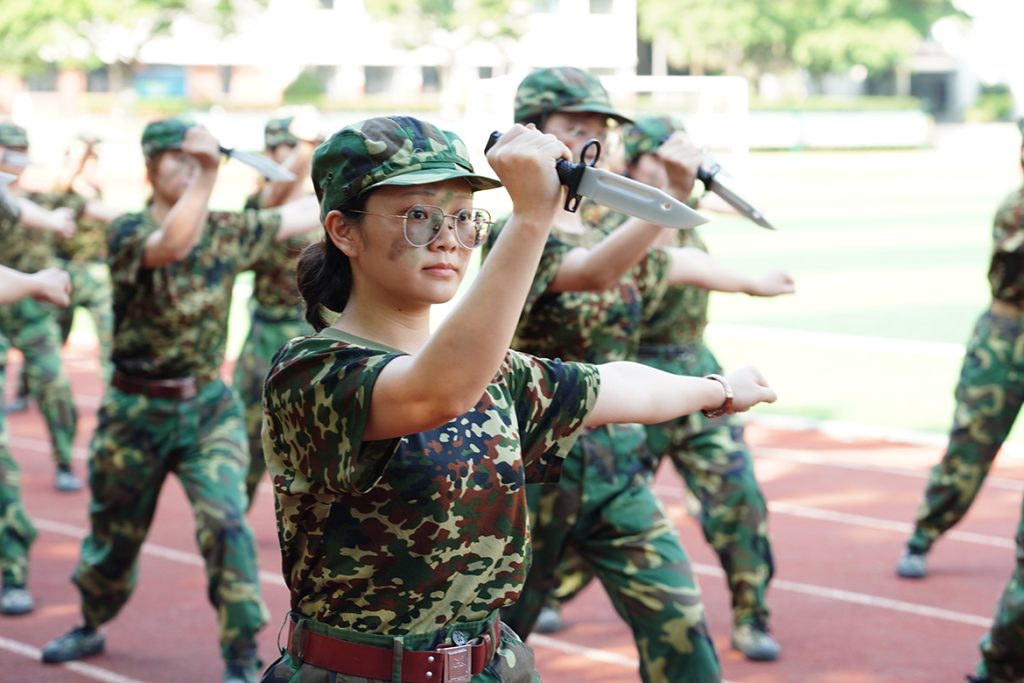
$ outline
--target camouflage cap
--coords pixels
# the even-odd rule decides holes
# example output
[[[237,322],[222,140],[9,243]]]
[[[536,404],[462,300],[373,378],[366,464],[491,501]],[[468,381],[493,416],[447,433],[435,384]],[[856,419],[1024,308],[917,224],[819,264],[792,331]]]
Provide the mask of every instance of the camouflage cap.
[[[644,116],[636,119],[622,129],[622,137],[626,162],[632,165],[642,154],[653,152],[665,142],[673,133],[686,130],[681,121],[671,116]]]
[[[145,128],[141,140],[144,157],[148,158],[160,151],[175,149],[180,149],[184,140],[186,132],[195,125],[194,121],[181,117],[176,117],[150,122]]]
[[[630,119],[613,110],[607,91],[595,76],[574,67],[553,67],[534,71],[522,80],[517,89],[514,102],[514,118],[517,123],[523,123],[554,112],[588,112],[604,114],[620,123],[630,123]]]
[[[22,127],[15,124],[12,122],[6,121],[0,123],[0,146],[7,148],[28,148],[28,140],[26,130]]]
[[[371,189],[385,185],[420,185],[457,178],[467,179],[473,191],[501,187],[498,180],[475,174],[466,146],[457,135],[412,117],[392,116],[373,118],[349,125],[334,134],[314,151],[311,174],[317,196],[321,205],[321,218]]]
[[[282,117],[270,119],[265,126],[264,133],[265,148],[269,150],[282,144],[294,145],[298,143],[298,138],[290,132],[289,127],[294,118],[293,116]]]

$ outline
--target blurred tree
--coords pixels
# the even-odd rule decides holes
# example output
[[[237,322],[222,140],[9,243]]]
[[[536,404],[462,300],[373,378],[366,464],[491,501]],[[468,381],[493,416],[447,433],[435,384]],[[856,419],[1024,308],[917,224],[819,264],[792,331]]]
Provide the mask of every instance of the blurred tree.
[[[698,75],[710,71],[736,73],[746,70],[754,74],[802,66],[815,76],[846,71],[856,65],[863,65],[869,74],[877,74],[892,68],[907,58],[921,38],[927,36],[934,22],[944,16],[959,14],[953,0],[721,0],[714,4],[700,0],[638,0],[640,37],[667,46],[664,53],[669,63]]]
[[[111,89],[119,90],[143,46],[155,37],[168,33],[177,18],[188,15],[204,23],[216,26],[224,34],[233,32],[239,12],[244,9],[264,7],[266,0],[86,0],[3,0],[0,4],[0,43],[4,46],[0,56],[0,69],[28,74],[49,65],[95,67],[105,63],[111,66]]]

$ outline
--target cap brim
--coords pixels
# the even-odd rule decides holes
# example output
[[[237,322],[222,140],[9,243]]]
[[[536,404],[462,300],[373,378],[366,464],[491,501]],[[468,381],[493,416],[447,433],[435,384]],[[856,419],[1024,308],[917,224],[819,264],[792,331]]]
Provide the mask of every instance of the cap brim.
[[[609,108],[596,105],[591,105],[583,104],[581,105],[575,105],[560,107],[553,111],[558,112],[581,113],[592,113],[603,114],[623,125],[635,123],[632,119],[616,112]]]
[[[421,169],[395,176],[374,184],[366,188],[367,190],[386,185],[405,186],[427,184],[446,181],[453,179],[465,179],[469,184],[473,192],[484,190],[493,189],[503,186],[500,181],[466,171],[459,171],[451,169],[435,169]]]

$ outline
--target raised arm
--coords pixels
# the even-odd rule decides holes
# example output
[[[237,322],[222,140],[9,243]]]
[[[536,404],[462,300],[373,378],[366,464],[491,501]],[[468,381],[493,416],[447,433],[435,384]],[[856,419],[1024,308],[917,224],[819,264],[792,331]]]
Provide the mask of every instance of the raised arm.
[[[26,297],[30,297],[62,307],[68,306],[70,302],[71,282],[67,273],[57,268],[50,268],[30,274],[0,265],[0,304],[12,303]]]
[[[723,407],[726,401],[725,385],[719,380],[671,374],[642,364],[630,362],[614,362],[599,365],[601,381],[597,402],[587,419],[588,426],[612,423],[633,423],[654,424],[702,410],[717,410]],[[756,368],[746,367],[727,374],[724,379],[734,395],[726,413],[744,412],[758,403],[776,401],[776,395]]]
[[[318,202],[313,194],[307,194],[277,207],[281,217],[280,226],[274,238],[278,241],[284,241],[290,238],[316,229],[321,227]]]
[[[572,249],[566,256],[556,276],[548,287],[552,291],[601,291],[611,286],[646,256],[648,250],[665,229],[660,226],[632,217],[593,247]],[[684,132],[675,134],[655,152],[662,159],[666,177],[658,185],[677,200],[686,201],[690,196],[701,160],[701,152]]]
[[[295,180],[286,182],[268,182],[260,193],[260,207],[265,208],[271,208],[279,206],[312,192],[309,179],[310,165],[313,152],[318,143],[314,140],[300,139],[281,164],[295,175]]]
[[[193,173],[184,192],[161,219],[159,229],[150,235],[145,246],[143,261],[146,268],[155,268],[184,259],[192,250],[198,241],[208,217],[208,206],[218,173],[220,158],[219,143],[205,127],[197,125],[188,130],[182,143],[181,152],[195,160],[197,168]],[[163,154],[175,153],[171,151]],[[184,172],[179,168],[177,172]]]
[[[381,371],[374,388],[366,439],[384,439],[433,428],[469,410],[477,403],[505,357],[543,250],[555,212],[559,210],[561,186],[554,168],[557,160],[571,158],[568,148],[551,135],[542,134],[532,127],[513,126],[487,154],[488,161],[506,188],[513,202],[513,212],[468,291],[418,352],[395,359]]]
[[[795,285],[792,277],[785,271],[773,269],[756,276],[752,276],[728,267],[703,250],[689,247],[667,249],[670,256],[670,264],[669,279],[672,284],[689,284],[713,291],[730,292],[741,292],[749,295],[768,297],[795,292]]]
[[[20,212],[20,221],[25,227],[35,230],[46,232],[53,232],[61,237],[68,238],[74,235],[76,228],[73,211],[65,207],[49,210],[43,208],[27,198],[20,197],[13,200]]]

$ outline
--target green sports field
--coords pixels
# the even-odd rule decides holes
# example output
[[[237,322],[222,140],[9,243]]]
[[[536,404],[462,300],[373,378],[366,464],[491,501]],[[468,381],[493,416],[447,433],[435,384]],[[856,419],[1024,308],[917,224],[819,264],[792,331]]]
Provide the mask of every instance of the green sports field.
[[[726,366],[758,364],[781,395],[778,403],[759,412],[852,422],[898,429],[944,433],[948,427],[963,344],[988,299],[987,272],[992,216],[999,201],[1022,183],[1017,154],[1021,138],[1012,125],[946,127],[938,131],[934,148],[925,150],[849,152],[780,152],[751,154],[742,192],[780,229],[775,234],[733,217],[717,217],[701,231],[712,252],[731,266],[756,271],[777,266],[790,270],[797,282],[798,294],[774,300],[754,299],[741,295],[717,294],[712,298],[710,344]],[[245,316],[235,316],[230,352],[237,353]],[[481,195],[480,204],[500,209],[503,197]]]

